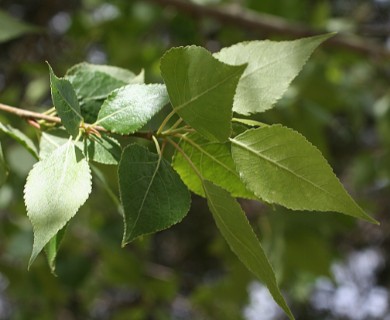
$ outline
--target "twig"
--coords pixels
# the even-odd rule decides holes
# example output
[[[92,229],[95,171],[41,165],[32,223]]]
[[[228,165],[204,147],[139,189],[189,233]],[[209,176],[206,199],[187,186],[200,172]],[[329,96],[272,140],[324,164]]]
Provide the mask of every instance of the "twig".
[[[241,8],[237,6],[221,7],[199,5],[189,1],[177,0],[147,0],[150,2],[156,3],[162,6],[170,6],[175,8],[180,11],[188,14],[195,19],[202,17],[210,17],[219,21],[225,24],[230,24],[252,31],[264,33],[268,33],[285,35],[291,37],[304,37],[322,34],[327,31],[320,31],[311,29],[299,24],[289,22],[279,17],[267,14],[255,12],[251,10]],[[325,45],[332,46],[345,49],[362,54],[370,56],[386,58],[390,57],[390,52],[381,46],[356,36],[342,35],[340,34],[326,41]]]
[[[13,107],[0,103],[0,110],[13,114],[14,114],[20,117],[28,119],[30,118],[35,119],[40,119],[56,123],[61,123],[61,119],[58,117],[30,111],[28,110]]]

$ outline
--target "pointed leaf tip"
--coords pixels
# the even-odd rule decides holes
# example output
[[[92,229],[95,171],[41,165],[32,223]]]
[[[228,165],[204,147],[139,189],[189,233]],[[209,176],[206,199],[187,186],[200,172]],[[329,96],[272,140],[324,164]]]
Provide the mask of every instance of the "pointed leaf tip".
[[[241,177],[246,186],[260,198],[270,203],[278,204],[294,210],[334,211],[342,213],[374,223],[378,223],[374,219],[364,212],[348,194],[319,150],[315,147],[296,131],[279,125],[271,126],[248,130],[232,139],[232,155]]]
[[[55,150],[52,154],[35,164],[28,176],[24,191],[24,197],[27,210],[27,214],[33,226],[34,234],[34,241],[32,254],[29,263],[29,268],[37,256],[45,246],[65,225],[77,212],[80,207],[87,199],[91,191],[91,174],[88,164],[80,150],[70,141]]]
[[[268,260],[262,247],[239,204],[228,192],[208,181],[204,179],[203,185],[209,208],[213,216],[218,228],[232,250],[246,267],[261,281],[267,286],[275,302],[282,308],[289,318],[293,320],[294,317],[279,289],[274,272],[271,265]]]

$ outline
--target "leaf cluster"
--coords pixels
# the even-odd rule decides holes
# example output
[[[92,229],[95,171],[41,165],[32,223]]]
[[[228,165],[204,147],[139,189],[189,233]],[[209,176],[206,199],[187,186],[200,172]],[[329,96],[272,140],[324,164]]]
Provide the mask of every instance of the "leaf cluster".
[[[47,112],[60,116],[62,125],[54,128],[42,122],[39,149],[21,132],[7,125],[0,124],[0,130],[20,143],[39,160],[28,175],[24,193],[26,208],[34,230],[34,244],[29,266],[44,248],[51,268],[55,272],[55,257],[69,221],[87,200],[92,190],[92,176],[93,162],[117,167],[120,201],[123,208],[124,231],[122,246],[142,236],[168,228],[182,220],[190,208],[190,191],[205,198],[219,230],[233,251],[247,268],[267,286],[274,299],[290,318],[294,318],[279,289],[274,272],[236,197],[257,200],[295,210],[334,211],[376,223],[348,194],[321,153],[298,132],[278,124],[269,125],[251,120],[250,115],[271,109],[288,88],[316,47],[332,35],[323,35],[292,41],[277,42],[267,41],[255,41],[236,44],[213,55],[202,47],[192,46],[171,49],[161,58],[161,74],[165,84],[144,84],[143,71],[138,75],[120,68],[82,63],[70,68],[63,78],[57,77],[49,65],[51,93],[54,109]],[[144,127],[168,105],[170,111],[155,130],[145,132]],[[0,152],[0,183],[6,179],[7,167]],[[137,136],[146,140],[146,144],[137,140],[130,143],[123,142],[121,136]],[[172,160],[167,155],[168,147],[175,151]]]

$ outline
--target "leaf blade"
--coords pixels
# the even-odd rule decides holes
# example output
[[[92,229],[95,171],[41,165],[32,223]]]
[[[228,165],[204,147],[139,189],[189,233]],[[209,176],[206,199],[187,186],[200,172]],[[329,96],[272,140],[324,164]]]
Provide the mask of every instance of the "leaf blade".
[[[19,130],[9,125],[4,124],[0,122],[0,131],[6,134],[13,139],[23,146],[31,154],[37,159],[39,159],[37,147],[35,145],[32,140]]]
[[[179,144],[184,153],[189,157],[193,164],[199,171],[203,178],[219,186],[228,191],[235,197],[251,199],[257,199],[254,195],[246,189],[246,187],[240,179],[235,167],[231,154],[230,143],[212,142],[208,141],[198,134],[194,133],[183,137]],[[190,190],[199,195],[205,197],[205,195],[202,181],[194,171],[184,156],[176,150],[172,164],[174,168],[179,174],[184,183],[188,186]]]
[[[364,212],[348,194],[333,172],[331,168],[318,149],[308,142],[304,137],[294,130],[278,125],[249,130],[232,139],[232,154],[238,171],[247,187],[259,197],[270,203],[276,203],[295,210],[335,211],[376,223],[376,221]]]
[[[99,113],[96,123],[101,125],[106,129],[112,132],[122,134],[128,134],[133,133],[139,129],[149,121],[157,112],[161,110],[168,101],[168,97],[165,86],[160,84],[151,84],[145,85],[137,84],[133,84],[118,89],[112,92],[103,104]]]
[[[67,131],[71,134],[73,138],[76,138],[79,132],[79,128],[80,124],[83,119],[80,109],[79,103],[77,98],[76,93],[71,83],[67,80],[63,78],[58,78],[54,73],[50,65],[48,64],[50,76],[50,84],[51,92],[53,103],[62,122]]]
[[[233,110],[238,113],[246,115],[259,112],[263,112],[273,107],[287,89],[291,82],[298,74],[316,47],[333,35],[333,33],[290,41],[253,41],[240,43],[224,49],[213,55],[218,59],[223,62],[234,65],[248,63],[248,67],[244,72],[237,87],[234,103]]]
[[[220,231],[232,250],[249,270],[264,283],[265,283],[274,299],[289,317],[290,319],[294,318],[278,287],[275,275],[271,265],[268,260],[262,247],[251,227],[245,215],[237,201],[230,196],[228,192],[206,180],[203,184],[209,207]]]
[[[161,73],[167,88],[168,92],[173,108],[179,115],[185,121],[206,138],[210,140],[225,142],[231,134],[232,105],[235,90],[240,77],[246,66],[230,66],[215,59],[206,49],[194,46],[170,49],[161,59]]]
[[[141,235],[153,233],[167,228],[181,221],[188,212],[190,204],[190,196],[188,190],[167,161],[161,157],[148,151],[147,149],[136,144],[132,144],[124,149],[118,170],[120,195],[124,211],[124,218],[125,228],[123,240],[123,246]]]
[[[50,155],[34,165],[28,176],[24,191],[24,197],[27,210],[27,214],[33,226],[34,232],[34,242],[32,254],[29,263],[29,267],[43,248],[57,233],[77,212],[87,199],[91,191],[91,176],[89,166],[81,152],[70,140],[69,142],[61,146]]]

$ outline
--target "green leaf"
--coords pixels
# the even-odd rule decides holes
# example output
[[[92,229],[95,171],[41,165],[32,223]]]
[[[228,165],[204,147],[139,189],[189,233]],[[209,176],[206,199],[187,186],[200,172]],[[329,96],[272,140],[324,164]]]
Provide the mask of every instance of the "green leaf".
[[[240,65],[247,63],[248,65],[239,82],[234,99],[233,111],[241,114],[248,115],[252,113],[262,112],[271,108],[287,89],[291,82],[298,74],[316,47],[334,34],[326,34],[292,41],[286,41],[276,42],[267,40],[263,41],[252,41],[239,43],[224,49],[213,55],[218,59],[223,62],[233,65]]]
[[[28,176],[24,192],[24,198],[28,216],[32,223],[34,232],[34,242],[33,249],[29,264],[30,266],[44,246],[54,237],[77,212],[80,207],[87,199],[91,191],[91,176],[89,166],[82,153],[71,141],[70,141],[60,147],[50,155],[34,165]]]
[[[320,152],[299,133],[291,129],[278,125],[249,130],[232,139],[232,155],[242,179],[249,189],[255,193],[258,197],[270,203],[276,203],[295,210],[335,211],[376,223],[376,221],[364,212],[347,193]]]
[[[294,318],[279,289],[273,269],[268,260],[260,243],[252,229],[245,215],[237,201],[231,197],[228,192],[206,180],[203,184],[208,203],[209,208],[212,213],[218,228],[234,253],[235,253],[246,267],[258,278],[265,283],[274,299],[289,317],[290,319]]]
[[[235,167],[231,154],[231,149],[230,142],[224,143],[208,141],[198,134],[194,133],[183,137],[179,144],[181,148],[201,174],[204,179],[208,180],[230,192],[235,197],[239,197],[243,198],[256,199],[254,195],[246,189],[246,187],[240,179]],[[192,168],[185,157],[179,151],[174,154],[173,167],[179,174],[184,183],[188,186],[190,190],[199,195],[205,197],[202,181]]]
[[[50,75],[50,82],[51,92],[53,103],[62,122],[67,131],[75,138],[79,132],[79,128],[80,124],[83,119],[81,115],[80,108],[76,94],[72,85],[68,80],[61,78],[56,77],[50,65],[48,63]]]
[[[93,161],[104,164],[111,165],[117,165],[120,159],[122,150],[119,142],[115,139],[106,135],[102,135],[101,137],[93,136],[91,134],[90,139],[86,139],[88,160]]]
[[[165,86],[160,84],[150,84],[146,85],[140,84],[135,84],[123,87],[112,92],[101,107],[96,123],[102,126],[106,129],[112,132],[122,134],[129,134],[135,132],[148,122],[150,119],[168,103],[168,97]]]
[[[55,128],[50,130],[42,132],[39,144],[39,158],[42,159],[46,158],[48,156],[61,146],[65,144],[69,141],[69,135],[64,129],[60,128]],[[78,141],[76,144],[78,148],[83,149],[84,146],[82,141]]]
[[[87,123],[94,123],[97,119],[98,114],[104,101],[112,91],[128,84],[140,84],[144,83],[144,73],[142,70],[139,76],[128,70],[116,67],[104,65],[95,65],[87,63],[81,63],[74,66],[66,72],[65,78],[71,82],[76,92],[80,104],[81,114]]]
[[[8,175],[8,167],[4,158],[1,142],[0,144],[0,187],[6,182]]]
[[[47,256],[48,263],[52,273],[53,274],[55,275],[56,263],[55,263],[58,251],[63,238],[66,230],[66,226],[59,230],[57,234],[53,236],[53,238],[47,243],[45,247],[45,251]]]
[[[37,148],[30,138],[25,135],[24,133],[17,129],[12,127],[12,126],[1,123],[0,124],[0,131],[6,134],[13,139],[23,146],[31,154],[37,159],[39,158],[38,156],[38,152]]]
[[[132,144],[124,149],[118,170],[119,180],[120,195],[125,214],[124,218],[125,228],[123,240],[123,245],[127,244],[139,236],[156,232],[167,228],[181,221],[188,212],[190,204],[190,194],[178,175],[167,161],[161,157],[136,144]]]
[[[210,52],[203,48],[194,46],[188,47],[174,48],[165,53],[161,60],[161,73],[166,85],[170,99],[174,109],[185,121],[206,138],[210,140],[225,142],[231,134],[231,124],[233,99],[237,84],[242,73],[244,72],[246,65],[238,66],[230,66],[220,62],[212,56]]]
[[[136,75],[132,72],[128,70],[112,66],[102,65],[95,65],[83,62],[74,66],[67,71],[65,78],[70,81],[74,88],[79,99],[82,100],[99,100],[104,99],[114,90],[129,84],[140,84],[144,83],[144,74],[143,70],[139,75]]]
[[[0,44],[7,41],[18,37],[28,33],[33,33],[39,31],[38,28],[20,21],[14,18],[4,11],[0,10]]]

